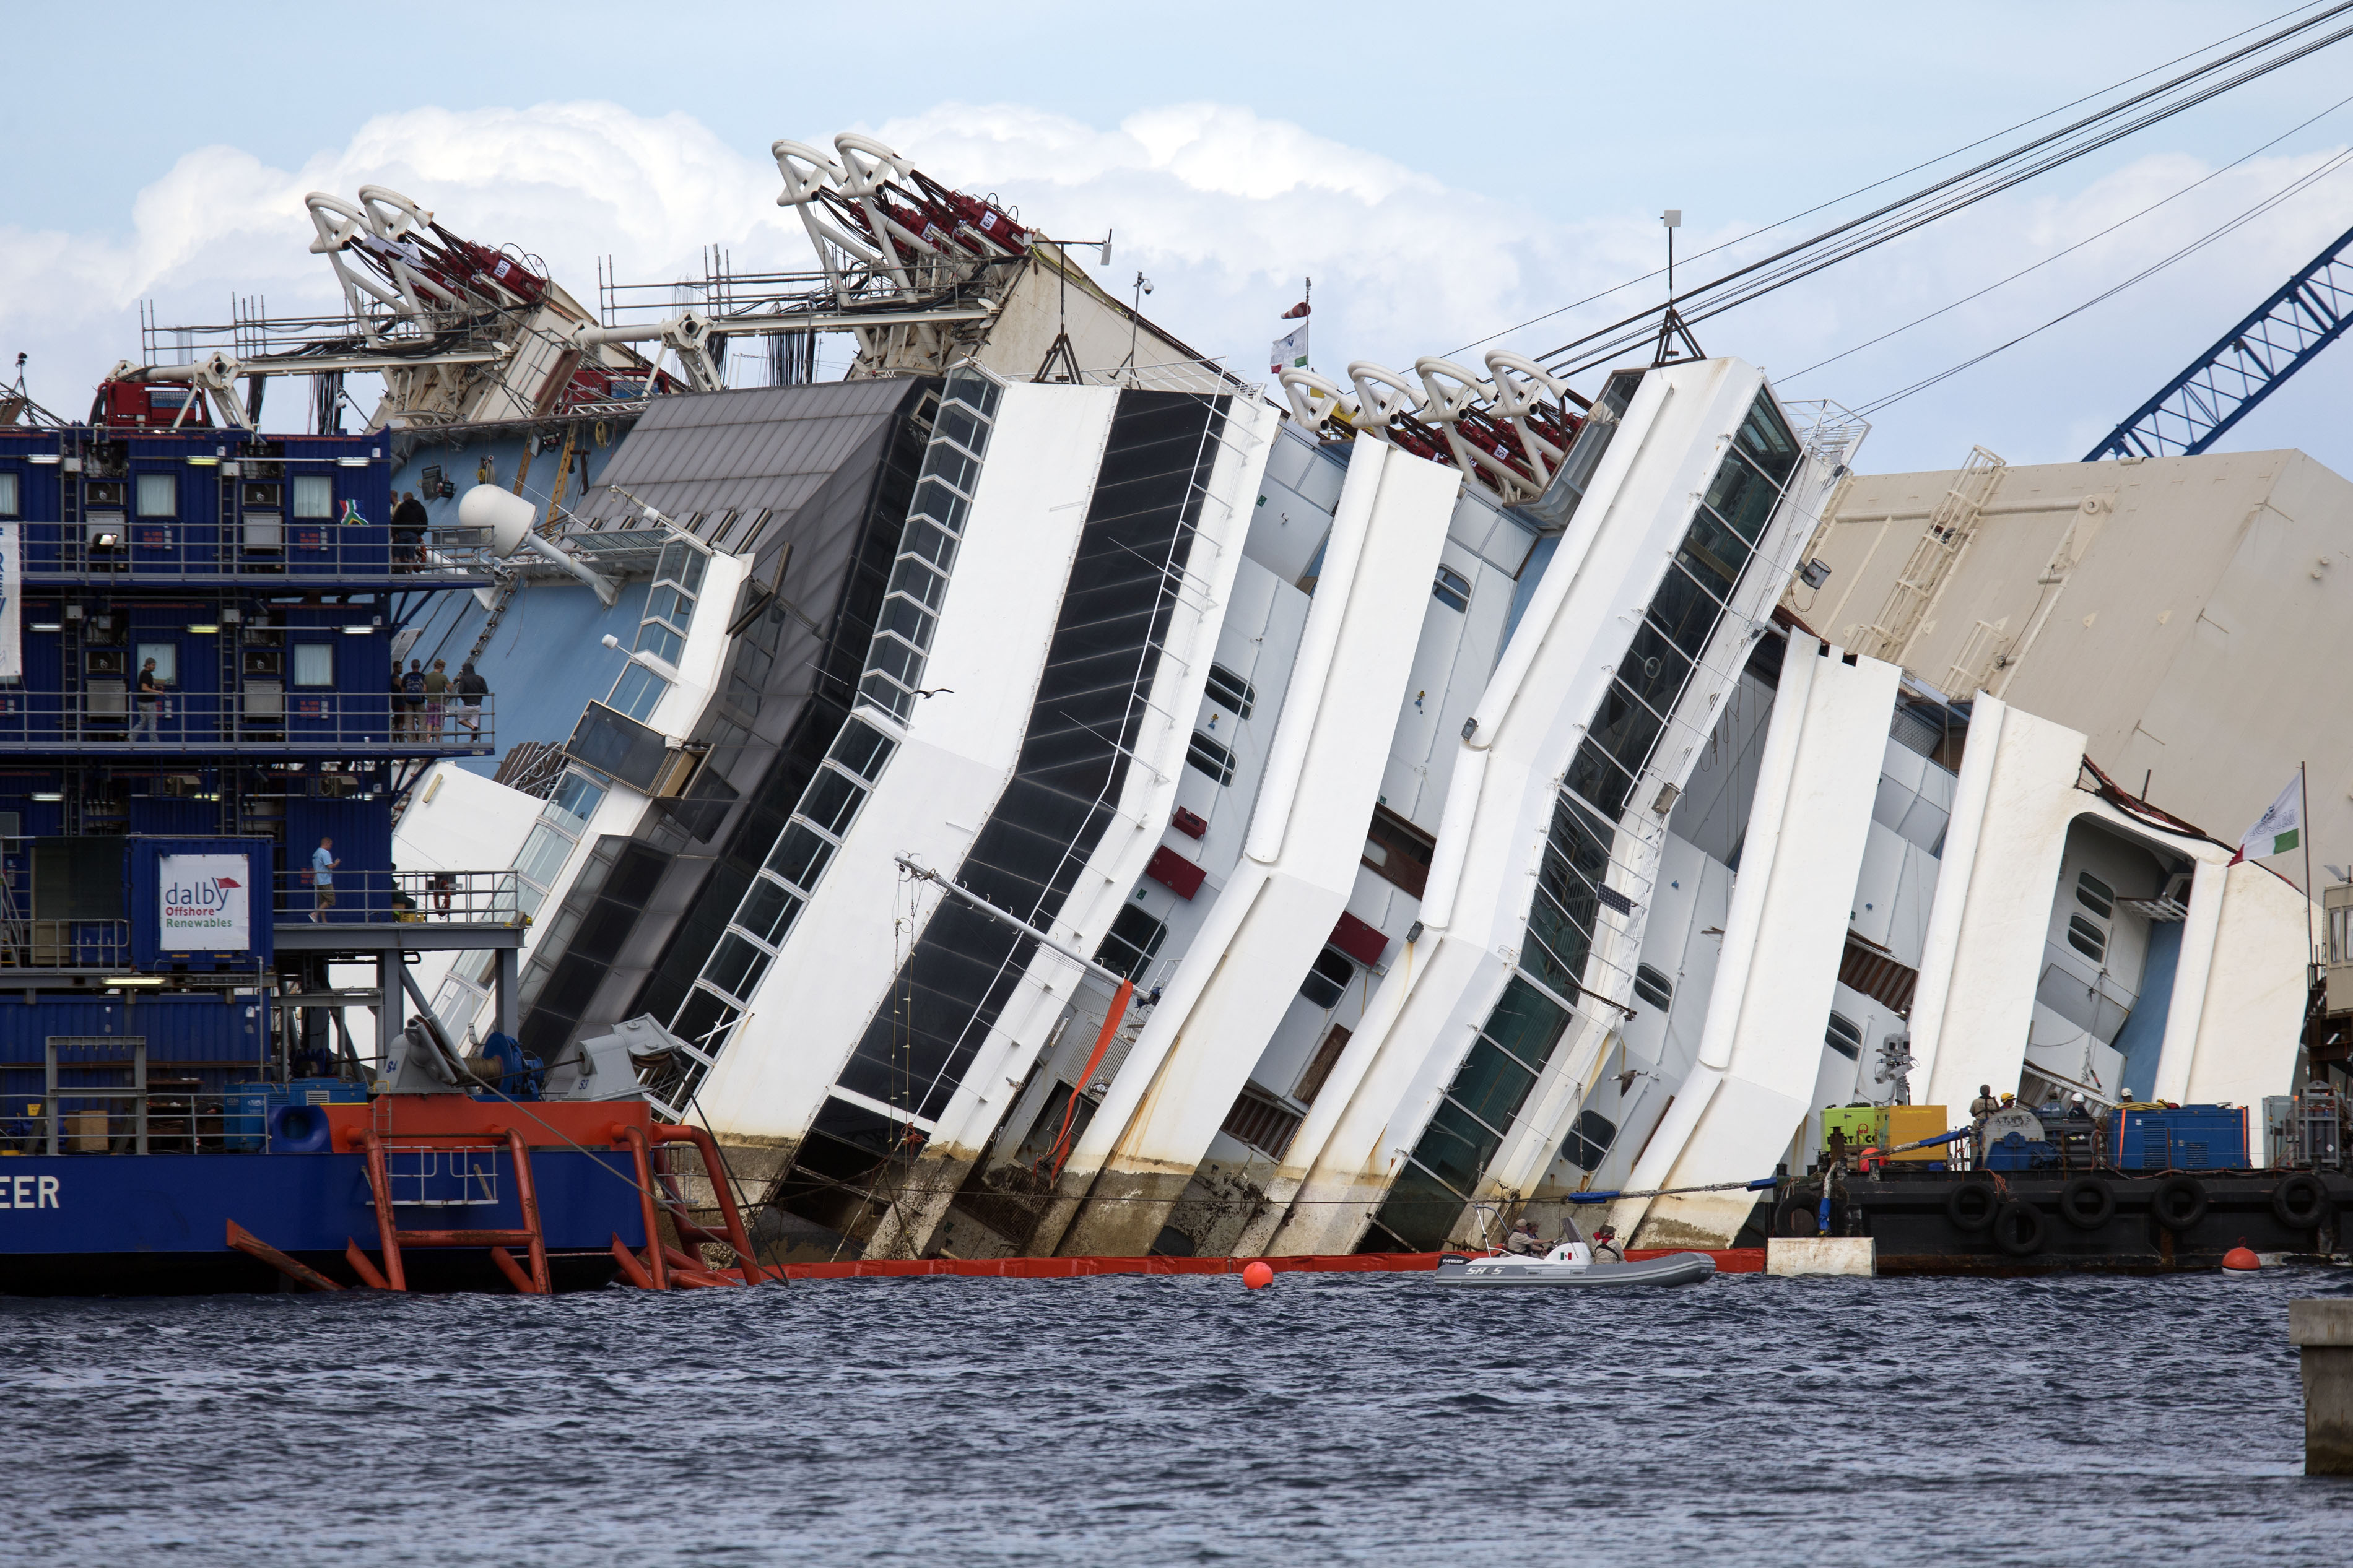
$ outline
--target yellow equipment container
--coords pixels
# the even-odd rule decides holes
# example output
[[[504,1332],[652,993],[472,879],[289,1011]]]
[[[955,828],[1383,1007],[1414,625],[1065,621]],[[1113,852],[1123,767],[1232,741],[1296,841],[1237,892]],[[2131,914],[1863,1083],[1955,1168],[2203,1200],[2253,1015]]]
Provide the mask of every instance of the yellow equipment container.
[[[1950,1129],[1947,1110],[1943,1105],[1876,1107],[1874,1145],[1883,1150],[1943,1133]],[[1950,1146],[1937,1145],[1887,1156],[1893,1162],[1941,1162],[1952,1157]]]
[[[1851,1160],[1864,1148],[1875,1144],[1879,1107],[1866,1106],[1827,1106],[1821,1112],[1822,1154],[1829,1155],[1831,1134],[1835,1131],[1844,1134],[1844,1153]]]

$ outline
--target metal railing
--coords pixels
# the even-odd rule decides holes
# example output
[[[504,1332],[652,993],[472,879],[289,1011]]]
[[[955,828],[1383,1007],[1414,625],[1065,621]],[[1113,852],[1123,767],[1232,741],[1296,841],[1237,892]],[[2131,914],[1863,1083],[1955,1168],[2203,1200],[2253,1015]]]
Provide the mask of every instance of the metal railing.
[[[289,688],[281,679],[248,679],[237,691],[170,692],[151,700],[139,697],[129,675],[86,675],[79,690],[37,689],[19,684],[0,685],[0,746],[41,747],[121,745],[155,752],[210,752],[232,746],[328,747],[349,752],[412,754],[448,752],[487,754],[494,749],[494,703],[487,695],[470,707],[453,692],[440,698],[410,698],[384,693]]]
[[[130,929],[128,921],[47,920],[0,918],[0,977],[12,969],[83,969],[121,971],[131,963]],[[15,907],[26,907],[21,898]]]
[[[30,521],[19,525],[21,569],[28,577],[163,580],[230,575],[258,577],[376,578],[410,574],[449,577],[453,587],[476,581],[476,575],[427,554],[420,535],[380,522],[343,523],[335,519],[290,519],[279,512],[249,512],[227,521],[187,521],[174,518],[143,518],[92,508],[78,521]]]
[[[309,870],[280,872],[275,876],[274,908],[277,921],[286,923],[364,924],[402,923],[514,926],[524,921],[518,900],[519,876],[512,870],[368,870],[337,868],[327,887],[320,887],[316,872]]]

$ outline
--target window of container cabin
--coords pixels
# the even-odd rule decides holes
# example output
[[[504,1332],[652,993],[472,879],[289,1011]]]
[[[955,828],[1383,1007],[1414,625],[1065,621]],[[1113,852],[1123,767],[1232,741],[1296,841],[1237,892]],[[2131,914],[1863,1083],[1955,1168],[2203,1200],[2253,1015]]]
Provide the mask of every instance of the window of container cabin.
[[[1196,731],[1188,746],[1187,763],[1212,778],[1220,787],[1231,784],[1236,761],[1233,753],[1224,745],[1202,732]]]
[[[2087,871],[2079,873],[2076,893],[2077,902],[2103,920],[2112,920],[2115,892],[2107,884]]]
[[[1386,880],[1417,899],[1423,895],[1435,842],[1400,815],[1377,805],[1367,829],[1360,862]]]
[[[1464,574],[1441,564],[1437,569],[1432,589],[1433,597],[1455,611],[1466,611],[1472,584]]]
[[[1207,680],[1206,694],[1211,701],[1234,713],[1239,720],[1250,718],[1254,705],[1255,690],[1251,682],[1221,665],[1212,664]]]
[[[2080,915],[2072,915],[2069,921],[2066,939],[2070,946],[2079,952],[2097,963],[2104,963],[2107,935],[2104,929]]]
[[[668,689],[670,683],[639,663],[632,662],[624,670],[617,681],[608,700],[608,706],[641,722],[645,722]]]
[[[1829,1047],[1850,1060],[1860,1060],[1862,1039],[1860,1026],[1841,1014],[1833,1012],[1829,1016],[1826,1028],[1825,1042]]]
[[[135,670],[143,673],[147,660],[155,659],[154,678],[166,687],[177,685],[177,644],[174,642],[139,642],[135,649]]]
[[[1318,1009],[1328,1010],[1337,1005],[1345,994],[1346,986],[1356,974],[1356,964],[1344,954],[1327,946],[1314,961],[1298,993]]]
[[[297,687],[331,688],[334,685],[333,645],[326,642],[294,643],[290,648],[291,682]]]
[[[142,518],[176,518],[178,513],[177,476],[170,473],[141,473],[136,478],[136,514]]]
[[[298,475],[289,480],[291,495],[291,515],[298,520],[327,520],[334,517],[333,479],[329,475]]]
[[[12,471],[0,470],[0,517],[13,518],[20,515],[21,500],[21,482],[19,474]]]
[[[1638,964],[1633,987],[1638,998],[1654,1009],[1663,1012],[1670,1008],[1673,989],[1672,983],[1662,972],[1648,964]]]
[[[1561,1157],[1570,1164],[1588,1173],[1597,1170],[1603,1163],[1619,1130],[1616,1123],[1597,1110],[1588,1109],[1578,1115],[1560,1150]]]
[[[1095,953],[1095,963],[1134,980],[1140,980],[1166,939],[1167,925],[1132,902],[1122,908]]]

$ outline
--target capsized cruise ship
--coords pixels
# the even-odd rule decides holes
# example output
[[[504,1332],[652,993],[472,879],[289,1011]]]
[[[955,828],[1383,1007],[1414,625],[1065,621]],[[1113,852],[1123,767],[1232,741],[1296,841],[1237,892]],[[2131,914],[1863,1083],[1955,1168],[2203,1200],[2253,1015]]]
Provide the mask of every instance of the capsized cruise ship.
[[[659,1115],[713,1131],[769,1258],[1420,1252],[1480,1243],[1525,1215],[1552,1227],[1575,1194],[1625,1191],[1609,1217],[1640,1245],[1722,1247],[1756,1234],[1754,1180],[1813,1160],[1831,1107],[1968,1103],[1978,1092],[2255,1103],[2346,1070],[2304,1049],[2309,892],[2299,860],[2241,860],[2227,839],[2306,763],[2320,854],[2353,845],[2352,743],[2324,726],[2352,618],[2336,609],[2353,486],[2295,452],[2010,467],[1981,449],[1952,472],[1866,476],[1854,468],[1866,426],[1831,404],[1792,405],[1740,359],[1647,354],[1582,391],[1515,354],[1249,379],[1185,346],[1090,278],[1082,257],[865,137],[774,150],[822,270],[737,275],[713,261],[693,303],[603,279],[592,312],[525,253],[468,242],[398,192],[312,197],[318,239],[350,307],[325,347],[247,322],[183,362],[120,365],[100,395],[115,419],[251,426],[269,376],[381,373],[394,480],[427,507],[423,564],[489,583],[440,599],[395,642],[394,657],[473,664],[499,700],[495,755],[445,759],[408,786],[390,858],[406,872],[510,867],[524,931],[515,991],[522,1048],[554,1068],[624,1039]],[[453,952],[415,965],[453,1040],[493,1027],[498,975],[483,957]],[[810,344],[827,331],[855,342],[848,375],[818,383]]]

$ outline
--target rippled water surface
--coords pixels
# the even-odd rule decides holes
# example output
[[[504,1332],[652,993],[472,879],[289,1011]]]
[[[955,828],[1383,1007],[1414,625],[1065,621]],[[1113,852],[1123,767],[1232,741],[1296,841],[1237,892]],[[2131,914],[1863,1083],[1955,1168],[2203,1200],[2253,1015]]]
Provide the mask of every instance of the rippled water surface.
[[[1695,1289],[1631,1293],[1452,1292],[1391,1276],[1289,1276],[1253,1294],[1230,1277],[838,1281],[659,1297],[625,1289],[554,1299],[267,1296],[153,1301],[0,1301],[0,1514],[14,1560],[46,1563],[375,1562],[431,1563],[1819,1563],[2346,1562],[2353,1559],[2353,1483],[2304,1479],[2296,1354],[2284,1342],[2290,1297],[2353,1293],[2339,1275],[2274,1270],[2251,1280],[1782,1280],[1725,1277]]]

